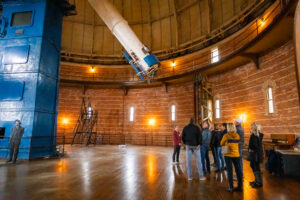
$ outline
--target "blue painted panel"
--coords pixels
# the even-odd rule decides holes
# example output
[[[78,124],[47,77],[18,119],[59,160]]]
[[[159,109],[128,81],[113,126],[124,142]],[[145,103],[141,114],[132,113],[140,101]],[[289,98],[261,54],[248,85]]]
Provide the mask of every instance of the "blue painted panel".
[[[48,3],[47,6],[47,10],[45,18],[44,34],[44,38],[50,42],[59,54],[57,55],[60,55],[61,43],[62,21],[63,17],[62,13],[58,12],[57,10],[57,6]]]
[[[155,65],[155,64],[159,64],[159,60],[157,58],[154,54],[150,54],[144,58],[145,62],[147,63],[149,67]]]
[[[53,44],[51,44],[49,40],[44,39],[42,45],[41,59],[40,66],[40,72],[46,75],[57,79],[59,71],[60,53]]]
[[[2,123],[5,128],[11,128],[11,125],[4,122],[8,121],[12,122],[16,119],[20,119],[25,130],[21,145],[19,157],[28,159],[45,156],[53,155],[55,152],[55,144],[57,109],[58,80],[62,19],[62,14],[56,5],[57,1],[41,0],[17,0],[15,1],[6,1],[0,3],[3,7],[2,15],[7,21],[5,29],[6,33],[4,37],[0,37],[0,82],[14,81],[19,82],[25,82],[23,97],[22,101],[6,101],[0,100],[0,124]],[[26,12],[33,11],[32,20],[28,25],[22,26],[11,26],[11,18],[14,12]],[[6,48],[15,47],[18,46],[29,46],[27,62],[25,64],[24,51],[18,51],[14,50],[7,53]],[[7,148],[1,148],[4,146],[8,147],[8,141],[0,140],[0,157],[6,157],[9,152]],[[7,58],[6,54],[11,57],[15,54],[23,59],[17,62],[15,58]],[[10,131],[4,134],[10,134]]]
[[[7,101],[11,100],[14,101],[18,101],[22,100],[23,96],[24,86],[24,82],[8,81],[2,81],[4,82],[0,82],[0,101]]]
[[[56,112],[56,94],[57,80],[55,79],[53,79],[42,74],[39,74],[37,86],[36,101],[36,110],[43,112],[49,113],[53,113],[52,114]]]
[[[0,16],[0,38],[4,37],[6,34],[6,30],[7,22],[6,18]]]
[[[46,1],[41,1],[39,2],[26,2],[4,3],[3,5],[3,9],[2,16],[6,18],[7,20],[6,34],[3,38],[19,38],[23,37],[42,36],[43,34],[44,23],[46,10]],[[19,12],[31,12],[33,13],[32,17],[32,21],[29,25],[25,26],[11,26],[12,22],[12,17],[14,13],[18,13]]]
[[[4,75],[0,73],[0,82],[6,82],[10,81],[17,82],[24,82],[24,86],[23,95],[22,101],[0,101],[0,106],[1,112],[13,110],[24,111],[33,111],[35,110],[36,98],[36,93],[38,74],[36,73],[26,73],[6,74]]]
[[[39,68],[41,52],[42,44],[42,37],[28,37],[30,38],[9,39],[1,40],[1,37],[0,40],[0,47],[4,47],[0,49],[0,73],[7,73],[11,74],[11,73],[32,72],[39,72]],[[30,46],[29,48],[29,52],[28,59],[27,63],[21,64],[2,64],[1,66],[1,58],[3,55],[3,61],[4,59],[5,47],[11,47],[14,46]]]
[[[3,60],[3,64],[23,64],[27,63],[29,54],[29,45],[25,45],[27,46],[17,46],[7,47],[4,49]]]
[[[55,147],[56,142],[55,138],[56,134],[56,114],[44,113],[40,112],[36,112],[35,114],[34,121],[38,122],[39,123],[34,123],[33,132],[33,136],[31,143],[31,147],[37,150],[32,152],[31,157],[32,158],[36,157],[40,157],[54,154],[56,150],[56,145]]]

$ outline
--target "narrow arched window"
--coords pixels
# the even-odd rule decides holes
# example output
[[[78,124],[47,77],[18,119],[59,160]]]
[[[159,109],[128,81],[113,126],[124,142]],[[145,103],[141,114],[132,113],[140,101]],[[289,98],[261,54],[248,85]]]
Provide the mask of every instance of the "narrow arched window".
[[[134,121],[134,108],[132,105],[130,108],[130,112],[129,121],[132,122]]]
[[[215,116],[218,120],[220,117],[220,100],[218,99],[216,99],[215,104]]]
[[[218,48],[214,48],[216,49],[212,49],[211,54],[211,63],[215,63],[219,61],[219,52]]]
[[[173,105],[171,107],[171,120],[174,121],[176,120],[176,107],[177,106]]]
[[[275,113],[274,112],[274,104],[273,93],[273,89],[272,87],[268,87],[267,92],[268,109],[269,114]]]

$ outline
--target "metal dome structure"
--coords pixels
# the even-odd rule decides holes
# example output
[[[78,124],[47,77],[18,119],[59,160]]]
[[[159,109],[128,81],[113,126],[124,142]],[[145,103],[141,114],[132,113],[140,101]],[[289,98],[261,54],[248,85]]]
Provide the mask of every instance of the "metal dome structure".
[[[288,13],[293,10],[294,1],[286,0],[226,0],[221,1],[207,0],[110,0],[127,21],[138,37],[158,58],[161,62],[161,66],[156,75],[154,82],[166,83],[170,80],[186,77],[188,75],[193,78],[193,72],[206,71],[214,73],[250,61],[255,62],[257,55],[269,49],[268,43],[261,44],[255,49],[249,48],[275,26],[284,16],[288,17]],[[122,54],[122,46],[95,12],[87,0],[75,0],[77,15],[66,17],[63,23],[62,48],[61,55],[61,82],[73,82],[99,84],[136,85],[144,82],[138,78]],[[281,43],[291,37],[291,22],[280,24],[282,30],[274,29],[272,39],[274,43]],[[218,62],[212,63],[212,53],[213,49],[218,49]]]
[[[274,1],[264,1],[263,6],[260,0],[228,0],[224,1],[202,0],[114,0],[111,1],[126,20],[143,43],[162,59],[166,59],[189,53],[200,49],[219,40],[243,27],[251,19],[242,19],[248,12],[258,16],[269,4]],[[121,52],[122,48],[120,44],[112,34],[105,24],[95,12],[87,0],[76,0],[77,15],[65,18],[63,26],[62,53],[62,59],[82,63],[113,64],[121,64],[125,63]],[[229,33],[221,33],[224,35],[213,36],[226,29]],[[208,38],[212,38],[212,41],[204,43]]]

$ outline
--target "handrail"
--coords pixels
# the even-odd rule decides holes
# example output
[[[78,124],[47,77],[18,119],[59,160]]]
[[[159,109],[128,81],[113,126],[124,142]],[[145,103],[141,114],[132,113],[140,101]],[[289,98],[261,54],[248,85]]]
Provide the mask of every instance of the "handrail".
[[[97,136],[96,141],[93,145],[107,144],[111,145],[130,144],[135,145],[156,146],[172,146],[172,134],[142,134],[138,133],[124,134],[112,134],[98,133]],[[72,142],[73,136],[73,135],[69,134],[71,135],[66,135],[65,138],[66,144],[70,144]]]
[[[217,46],[219,51],[219,57],[220,61],[217,63],[221,63],[229,57],[237,53],[242,50],[253,41],[259,37],[261,33],[265,32],[268,27],[273,24],[280,15],[284,13],[288,6],[282,7],[281,0],[276,2],[273,6],[270,7],[267,13],[264,17],[264,21],[265,22],[261,23],[261,19],[257,19],[248,24],[246,27],[239,32],[234,34],[226,39]],[[157,75],[153,81],[158,81],[161,79],[170,78],[187,74],[188,73],[205,68],[216,65],[217,64],[211,64],[211,52],[210,48],[206,48],[196,53],[193,53],[195,58],[183,64],[178,64],[175,70],[171,67],[164,65],[158,70]],[[62,67],[61,74],[61,82],[79,82],[83,81],[88,82],[99,82],[103,83],[108,82],[126,82],[133,82],[141,83],[141,82],[135,73],[122,73],[122,69],[119,70],[118,73],[79,73],[75,74],[69,71],[65,72],[68,68],[66,67]],[[105,68],[100,70],[105,71]],[[290,3],[293,1],[289,1],[289,5]],[[107,70],[111,70],[108,67]]]

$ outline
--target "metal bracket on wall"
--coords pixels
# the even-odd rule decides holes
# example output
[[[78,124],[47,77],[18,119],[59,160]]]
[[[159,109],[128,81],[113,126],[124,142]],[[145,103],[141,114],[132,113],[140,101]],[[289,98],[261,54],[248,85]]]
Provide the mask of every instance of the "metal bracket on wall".
[[[254,63],[257,69],[260,69],[259,58],[259,54],[249,53],[242,53],[240,56],[247,58]]]
[[[87,88],[87,86],[85,85],[82,86],[83,95],[85,95]]]
[[[169,84],[168,83],[164,83],[164,85],[166,93],[168,93],[168,88]]]
[[[123,87],[124,95],[127,96],[128,94],[129,88],[127,87]]]

